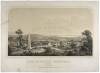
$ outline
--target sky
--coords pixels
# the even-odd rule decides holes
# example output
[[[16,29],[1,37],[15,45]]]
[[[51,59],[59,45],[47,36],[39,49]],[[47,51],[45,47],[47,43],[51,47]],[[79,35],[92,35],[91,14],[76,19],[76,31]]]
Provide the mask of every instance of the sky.
[[[14,8],[10,10],[8,16],[9,14],[9,30],[8,28],[9,32],[7,33],[11,34],[15,34],[15,32],[17,29],[21,29],[22,30],[24,34],[29,34],[27,33],[36,34],[48,35],[52,36],[54,35],[63,36],[75,36],[73,35],[77,36],[82,34],[80,33],[87,29],[91,31],[92,31],[93,22],[92,17],[93,16],[91,10],[86,8]]]

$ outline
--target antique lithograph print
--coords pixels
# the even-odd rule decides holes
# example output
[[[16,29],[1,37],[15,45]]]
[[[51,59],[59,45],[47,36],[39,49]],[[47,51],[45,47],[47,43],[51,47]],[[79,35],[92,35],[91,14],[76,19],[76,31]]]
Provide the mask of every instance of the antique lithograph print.
[[[1,50],[2,50],[1,54],[2,58],[2,71],[4,72],[8,71],[9,72],[75,72],[98,71],[98,43],[98,3],[96,2],[81,2],[77,1],[73,2],[68,1],[66,2],[42,2],[26,1],[18,2],[20,1],[12,2],[14,1],[9,2],[5,1],[6,2],[2,2],[2,16],[1,14],[2,20],[2,46]]]

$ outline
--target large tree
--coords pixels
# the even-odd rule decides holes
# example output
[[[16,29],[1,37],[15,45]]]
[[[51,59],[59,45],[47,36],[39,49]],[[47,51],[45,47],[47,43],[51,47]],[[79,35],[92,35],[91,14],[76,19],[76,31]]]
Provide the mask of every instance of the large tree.
[[[17,44],[19,45],[16,45],[20,48],[22,48],[23,44],[22,39],[23,38],[22,35],[23,33],[21,29],[19,29],[15,32],[18,36],[17,39],[18,43]]]
[[[82,35],[86,37],[82,39],[84,40],[82,40],[83,42],[83,47],[87,48],[89,51],[89,53],[93,54],[92,53],[92,42],[93,44],[92,36],[91,32],[88,30],[86,30],[82,32]]]

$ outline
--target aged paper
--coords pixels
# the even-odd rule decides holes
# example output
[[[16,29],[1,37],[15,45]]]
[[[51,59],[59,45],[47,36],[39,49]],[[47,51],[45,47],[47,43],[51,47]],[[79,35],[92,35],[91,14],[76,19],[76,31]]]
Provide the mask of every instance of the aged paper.
[[[98,26],[97,20],[98,12],[98,2],[26,2],[15,2],[11,1],[13,2],[2,2],[2,71],[9,71],[13,72],[14,71],[21,72],[26,71],[24,72],[39,71],[51,72],[53,71],[74,72],[78,71],[82,72],[87,71],[98,71],[98,42],[97,44],[98,34],[97,28]]]

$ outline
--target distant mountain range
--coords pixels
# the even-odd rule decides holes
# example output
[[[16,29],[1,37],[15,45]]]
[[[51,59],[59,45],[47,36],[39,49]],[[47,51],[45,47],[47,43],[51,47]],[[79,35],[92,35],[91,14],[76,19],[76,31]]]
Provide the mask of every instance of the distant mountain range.
[[[82,37],[76,36],[78,37],[74,36],[76,37],[66,37],[68,36],[64,37],[54,36],[46,36],[38,34],[30,34],[30,37],[32,41],[43,40],[49,40],[62,41],[74,40],[78,40]],[[7,36],[16,38],[18,36],[16,35],[9,35]],[[23,35],[23,38],[27,38],[28,35]]]

